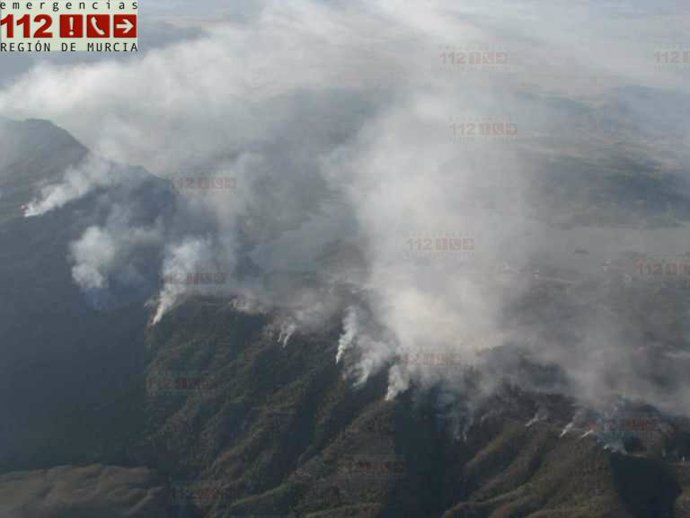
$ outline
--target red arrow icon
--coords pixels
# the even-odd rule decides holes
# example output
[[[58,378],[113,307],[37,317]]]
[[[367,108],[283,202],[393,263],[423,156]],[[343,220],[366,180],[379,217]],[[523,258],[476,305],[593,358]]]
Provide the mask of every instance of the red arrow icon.
[[[114,15],[114,31],[113,36],[116,38],[137,38],[137,14],[124,14],[122,15]]]

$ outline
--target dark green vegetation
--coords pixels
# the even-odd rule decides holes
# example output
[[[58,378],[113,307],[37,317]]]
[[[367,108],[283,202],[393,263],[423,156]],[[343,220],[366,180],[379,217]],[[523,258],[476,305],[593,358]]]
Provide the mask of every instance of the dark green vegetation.
[[[72,463],[111,462],[121,458],[124,445],[133,431],[130,415],[133,383],[143,367],[144,330],[147,316],[142,307],[146,294],[136,294],[105,311],[82,293],[73,281],[69,256],[69,244],[80,237],[89,226],[98,224],[108,217],[107,211],[99,208],[104,205],[103,190],[43,217],[21,218],[20,208],[40,186],[58,182],[68,164],[75,165],[85,158],[85,149],[63,131],[44,121],[28,121],[23,123],[0,123],[0,132],[13,147],[6,148],[1,160],[0,177],[5,195],[0,202],[12,215],[11,219],[0,222],[0,404],[3,418],[0,422],[0,467],[3,471],[39,468]],[[163,181],[144,177],[133,192],[111,190],[110,196],[139,200],[143,206],[148,199],[171,198]],[[142,221],[151,215],[141,214]]]
[[[105,310],[75,287],[67,258],[69,243],[103,219],[101,191],[43,217],[22,220],[20,208],[40,186],[58,179],[66,167],[82,161],[87,151],[67,134],[43,121],[3,124],[8,146],[0,164],[0,383],[0,518],[114,517],[145,518],[229,518],[234,516],[474,518],[659,517],[690,515],[690,440],[685,423],[668,424],[628,441],[628,454],[609,452],[583,428],[560,436],[575,412],[571,402],[561,396],[526,393],[509,384],[465,418],[453,419],[448,407],[441,409],[436,389],[410,391],[393,401],[385,401],[387,381],[384,373],[355,389],[335,362],[339,324],[319,334],[295,334],[284,348],[278,340],[280,324],[270,315],[250,315],[237,311],[230,300],[188,299],[153,328],[147,328],[146,292]],[[175,199],[165,182],[144,175],[135,189],[108,195],[125,197],[144,207],[174,207]],[[651,320],[645,329],[659,336],[680,337],[684,331],[672,310],[663,313],[669,321],[631,303],[629,290],[613,300],[628,307],[633,321]],[[572,309],[553,306],[535,289],[525,319],[558,316]],[[659,308],[670,301],[668,290],[638,297]],[[561,339],[578,328],[558,324]],[[145,222],[161,214],[144,210],[138,217]],[[525,425],[544,408],[549,418]],[[158,272],[158,258],[152,257],[151,271]]]
[[[358,516],[461,517],[626,517],[682,516],[683,498],[676,500],[690,476],[690,466],[677,459],[663,461],[653,447],[656,442],[680,441],[687,451],[689,438],[678,429],[648,433],[634,455],[607,452],[593,435],[582,438],[582,429],[559,437],[574,412],[567,400],[554,396],[527,394],[508,386],[482,407],[464,439],[455,439],[450,419],[436,408],[434,394],[413,391],[394,402],[385,402],[386,381],[379,376],[357,390],[343,378],[333,360],[337,336],[295,335],[284,349],[278,341],[278,330],[266,319],[239,314],[223,301],[199,300],[188,302],[169,315],[148,335],[148,387],[156,379],[178,376],[177,390],[148,390],[146,441],[136,449],[135,462],[158,467],[171,482],[173,499],[191,511],[193,500],[201,512],[184,516],[299,516],[322,517]],[[548,409],[552,418],[526,426],[538,409]]]

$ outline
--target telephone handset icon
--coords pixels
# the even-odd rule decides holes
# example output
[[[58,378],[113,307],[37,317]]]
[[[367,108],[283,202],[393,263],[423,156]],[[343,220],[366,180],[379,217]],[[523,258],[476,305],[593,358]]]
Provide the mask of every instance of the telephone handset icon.
[[[108,14],[103,15],[97,14],[99,15],[87,15],[87,38],[107,38],[111,36],[111,16]]]
[[[91,26],[96,33],[100,36],[104,36],[106,35],[106,31],[100,28],[98,24],[98,19],[95,17],[91,17],[90,20]]]

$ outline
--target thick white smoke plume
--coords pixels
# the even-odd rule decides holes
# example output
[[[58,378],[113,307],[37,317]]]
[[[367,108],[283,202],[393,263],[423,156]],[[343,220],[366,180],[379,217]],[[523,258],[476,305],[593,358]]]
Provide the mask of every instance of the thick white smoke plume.
[[[51,184],[43,187],[38,197],[25,207],[25,217],[40,216],[53,210],[58,209],[73,201],[77,200],[99,187],[106,187],[122,180],[112,174],[112,166],[106,162],[97,158],[91,157],[77,167],[70,168],[65,172],[63,182],[56,184]]]
[[[190,239],[181,243],[172,245],[168,249],[168,253],[163,264],[163,287],[159,297],[158,304],[152,323],[157,324],[162,317],[177,301],[182,296],[186,294],[208,294],[216,292],[225,284],[228,274],[223,271],[215,271],[212,246],[208,240],[196,239]]]
[[[452,383],[463,367],[486,364],[496,348],[520,349],[534,361],[559,365],[568,381],[558,385],[589,402],[619,394],[646,399],[671,410],[682,411],[690,388],[682,373],[687,362],[663,360],[688,346],[682,332],[666,339],[655,321],[651,338],[639,314],[650,310],[625,303],[643,299],[644,278],[629,282],[638,267],[619,264],[624,257],[679,257],[689,252],[683,220],[690,216],[682,190],[688,165],[688,70],[666,58],[679,43],[686,14],[676,2],[579,2],[407,0],[336,2],[294,0],[265,2],[246,19],[215,27],[204,38],[153,52],[133,62],[105,62],[76,68],[39,67],[0,93],[0,109],[15,117],[40,116],[62,125],[100,155],[119,162],[140,165],[174,182],[190,209],[176,220],[175,240],[164,239],[163,285],[153,319],[157,323],[180,298],[194,292],[241,296],[248,306],[279,310],[293,326],[311,328],[345,315],[336,359],[358,384],[389,368],[390,398],[414,384]],[[75,279],[85,286],[103,287],[112,273],[124,267],[136,242],[149,239],[147,232],[124,240],[125,227],[91,228],[73,247]],[[105,184],[102,175],[91,166],[67,173],[62,184],[47,187],[29,208],[29,215],[46,214]],[[227,272],[228,278],[209,287],[193,279],[211,272]],[[658,366],[671,381],[662,387],[654,383]],[[687,314],[678,304],[671,311],[687,327]],[[280,341],[286,345],[295,328],[286,327]],[[659,364],[648,365],[652,348]],[[213,223],[202,230],[195,218]]]

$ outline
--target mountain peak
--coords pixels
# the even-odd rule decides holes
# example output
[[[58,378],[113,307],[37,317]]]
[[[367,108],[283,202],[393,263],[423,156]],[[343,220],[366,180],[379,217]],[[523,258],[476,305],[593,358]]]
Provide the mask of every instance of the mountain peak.
[[[30,119],[19,121],[0,117],[0,222],[22,216],[21,207],[29,202],[34,196],[38,187],[52,181],[57,181],[68,167],[78,164],[89,154],[89,150],[65,130],[46,120],[38,119]]]

